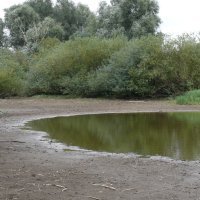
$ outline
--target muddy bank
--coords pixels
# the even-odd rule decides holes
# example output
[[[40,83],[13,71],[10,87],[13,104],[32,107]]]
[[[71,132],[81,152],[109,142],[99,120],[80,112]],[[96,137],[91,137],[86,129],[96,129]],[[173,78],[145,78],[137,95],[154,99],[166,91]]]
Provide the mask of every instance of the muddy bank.
[[[98,100],[84,99],[80,100],[48,99],[12,99],[8,100],[0,100],[0,199],[13,199],[26,200],[39,199],[43,200],[98,199],[106,200],[115,199],[146,199],[154,200],[157,199],[200,199],[200,161],[192,162],[170,161],[170,160],[151,158],[145,158],[133,156],[100,154],[77,151],[70,151],[64,152],[61,145],[55,143],[51,143],[47,138],[43,137],[45,133],[23,130],[22,127],[25,122],[34,119],[64,115],[69,115],[89,113],[116,112],[155,112],[178,111],[200,111],[200,106],[178,106],[165,101],[120,101]]]

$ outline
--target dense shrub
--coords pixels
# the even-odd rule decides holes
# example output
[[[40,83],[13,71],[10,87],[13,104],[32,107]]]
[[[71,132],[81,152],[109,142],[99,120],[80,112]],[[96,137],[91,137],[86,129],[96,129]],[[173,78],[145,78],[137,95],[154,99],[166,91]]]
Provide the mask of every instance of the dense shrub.
[[[40,93],[51,94],[68,94],[67,90],[68,91],[78,91],[72,88],[78,87],[78,84],[82,89],[84,78],[89,72],[98,68],[109,59],[113,52],[117,51],[127,43],[126,39],[122,38],[111,39],[109,40],[104,40],[97,38],[81,38],[73,40],[60,44],[53,49],[47,52],[44,56],[40,56],[40,54],[33,59],[35,59],[34,64],[30,67],[30,71],[28,77],[28,90],[30,94],[36,94]],[[79,78],[77,74],[82,75]],[[79,79],[79,81],[76,80]]]
[[[27,64],[25,57],[22,53],[18,52],[12,52],[9,50],[1,49],[0,52],[0,98],[19,95],[23,94],[23,88],[24,74]]]
[[[150,36],[130,41],[127,46],[112,55],[107,65],[100,69],[97,69],[89,79],[90,90],[91,96],[106,96],[113,95],[121,98],[128,97],[157,97],[175,95],[179,94],[192,88],[200,88],[200,44],[192,37],[185,36],[174,40],[168,40],[163,37]]]
[[[187,83],[185,82],[185,78],[181,74],[182,68],[181,70],[182,65],[176,66],[176,62],[173,62],[173,55],[179,54],[179,49],[175,48],[174,42],[168,44],[168,41],[164,41],[164,38],[160,37],[149,37],[147,38],[143,38],[139,40],[137,46],[139,46],[140,52],[141,52],[138,58],[138,62],[136,66],[132,67],[129,72],[131,78],[129,88],[137,95],[144,97],[144,96],[151,97],[167,96],[175,94],[187,89]]]
[[[3,49],[0,53],[0,97],[2,97],[25,94],[27,95],[44,94],[61,94],[73,96],[92,97],[142,98],[153,98],[179,95],[187,91],[200,88],[200,43],[197,37],[185,35],[175,39],[168,38],[163,36],[148,36],[128,41],[124,38],[105,39],[95,38],[79,38],[63,43],[56,39],[52,38],[47,38],[40,44],[39,51],[31,55],[27,59],[25,54],[18,52],[14,52]]]
[[[188,89],[200,88],[200,42],[198,38],[197,40],[198,37],[186,35],[181,37],[180,37],[176,40],[175,41],[175,46],[176,44],[178,50],[173,52],[170,54],[171,58],[171,63],[174,67],[174,70],[177,76],[184,78],[187,83]]]
[[[101,69],[98,69],[93,76],[89,81],[91,88],[92,93],[99,91],[96,95],[113,95],[117,97],[132,97],[147,96],[151,96],[153,92],[153,87],[149,82],[157,75],[151,70],[155,70],[155,66],[158,67],[157,64],[162,65],[158,60],[154,60],[154,66],[150,66],[152,65],[150,58],[153,62],[153,57],[157,56],[161,61],[161,50],[163,42],[163,39],[158,37],[147,37],[131,41],[130,41],[128,45],[119,51],[113,54],[109,60],[109,63]]]

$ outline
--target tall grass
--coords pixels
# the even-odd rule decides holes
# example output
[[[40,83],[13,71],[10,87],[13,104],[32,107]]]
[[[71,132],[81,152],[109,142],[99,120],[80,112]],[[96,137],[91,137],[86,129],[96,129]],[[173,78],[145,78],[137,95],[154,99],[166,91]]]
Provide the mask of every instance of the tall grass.
[[[200,105],[200,88],[199,90],[195,90],[187,92],[183,95],[182,96],[178,96],[176,99],[176,103],[178,104],[185,105],[190,105],[194,104],[198,105],[196,104]]]

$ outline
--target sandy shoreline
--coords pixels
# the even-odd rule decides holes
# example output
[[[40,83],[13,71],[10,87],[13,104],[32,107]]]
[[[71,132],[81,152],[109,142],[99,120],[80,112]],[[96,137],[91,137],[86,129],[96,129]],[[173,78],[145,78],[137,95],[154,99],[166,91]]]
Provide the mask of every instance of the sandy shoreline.
[[[132,156],[125,156],[121,155],[117,156],[109,154],[98,154],[79,151],[70,151],[64,152],[61,144],[51,143],[38,132],[29,131],[21,129],[23,124],[28,121],[40,118],[91,113],[134,112],[165,112],[200,111],[200,106],[180,106],[164,101],[129,101],[107,100],[77,99],[68,100],[60,99],[18,99],[0,100],[0,199],[15,199],[26,200],[39,199],[43,200],[58,199],[103,199],[107,200],[112,199],[160,199],[200,199],[200,165],[199,161],[193,162],[166,161],[161,159],[140,158]]]

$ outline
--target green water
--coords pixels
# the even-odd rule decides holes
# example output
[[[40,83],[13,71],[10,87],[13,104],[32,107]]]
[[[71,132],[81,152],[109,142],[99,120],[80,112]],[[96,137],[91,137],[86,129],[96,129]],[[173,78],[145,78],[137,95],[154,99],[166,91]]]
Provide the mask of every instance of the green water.
[[[110,114],[90,115],[66,117],[59,117],[51,119],[45,119],[33,121],[28,123],[28,126],[32,127],[33,130],[37,130],[47,132],[51,138],[71,146],[77,146],[83,149],[108,152],[123,153],[134,153],[142,155],[157,155],[170,157],[175,159],[188,160],[195,160],[200,159],[200,113],[136,113],[134,114]]]

